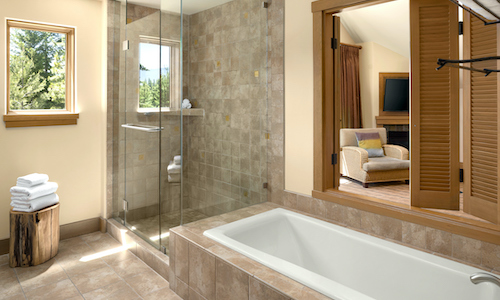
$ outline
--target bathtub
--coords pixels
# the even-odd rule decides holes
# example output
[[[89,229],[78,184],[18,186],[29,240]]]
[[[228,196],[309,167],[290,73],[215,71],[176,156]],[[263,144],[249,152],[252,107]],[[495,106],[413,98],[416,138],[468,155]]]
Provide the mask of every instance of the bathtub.
[[[205,231],[204,235],[333,299],[346,300],[366,300],[370,299],[387,300],[441,300],[445,299],[462,300],[500,300],[500,286],[490,282],[472,283],[469,276],[482,270],[384,240],[310,217],[279,208]]]

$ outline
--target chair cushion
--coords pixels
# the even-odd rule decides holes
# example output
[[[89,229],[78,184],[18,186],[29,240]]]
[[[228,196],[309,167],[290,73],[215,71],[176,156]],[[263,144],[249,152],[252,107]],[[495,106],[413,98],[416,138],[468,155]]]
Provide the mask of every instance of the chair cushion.
[[[368,153],[368,157],[380,157],[384,156],[384,154],[380,137],[378,132],[356,132],[355,134],[358,143],[358,147],[365,149]]]
[[[379,171],[396,170],[405,169],[409,169],[410,165],[410,160],[402,160],[385,156],[381,157],[369,158],[368,162],[363,164],[363,169],[367,172]]]

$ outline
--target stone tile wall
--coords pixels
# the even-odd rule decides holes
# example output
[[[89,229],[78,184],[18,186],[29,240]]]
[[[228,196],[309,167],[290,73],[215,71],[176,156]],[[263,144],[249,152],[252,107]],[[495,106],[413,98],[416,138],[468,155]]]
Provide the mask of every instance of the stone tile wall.
[[[331,222],[407,246],[437,255],[492,272],[500,274],[500,245],[485,242],[429,227],[373,213],[302,195],[285,191],[283,198],[273,202],[280,205],[325,219]]]
[[[184,126],[185,149],[184,158],[186,165],[184,192],[186,205],[191,208],[199,209],[206,215],[211,216],[234,210],[245,206],[267,201],[268,190],[262,187],[267,181],[268,143],[269,128],[267,122],[268,109],[267,88],[271,86],[273,79],[267,66],[267,42],[274,40],[268,35],[267,20],[269,11],[263,8],[260,0],[235,0],[192,15],[189,22],[189,70],[185,70],[189,81],[185,95],[196,107],[205,109],[205,116],[201,118],[190,118],[185,121]]]

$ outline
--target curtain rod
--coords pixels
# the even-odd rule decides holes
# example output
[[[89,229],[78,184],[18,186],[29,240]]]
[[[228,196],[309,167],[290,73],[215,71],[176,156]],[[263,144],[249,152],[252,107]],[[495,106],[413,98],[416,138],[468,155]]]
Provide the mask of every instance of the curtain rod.
[[[349,44],[343,43],[341,43],[341,46],[346,46],[353,47],[357,48],[362,49],[362,46]]]

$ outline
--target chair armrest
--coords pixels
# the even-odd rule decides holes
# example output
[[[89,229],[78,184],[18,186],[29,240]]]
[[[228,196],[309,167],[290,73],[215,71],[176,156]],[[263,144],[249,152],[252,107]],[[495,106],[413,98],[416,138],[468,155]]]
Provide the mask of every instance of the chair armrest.
[[[405,148],[401,146],[388,144],[384,144],[383,147],[386,156],[403,160],[408,160],[409,158],[409,151]]]
[[[341,154],[343,157],[344,161],[353,167],[355,166],[360,168],[361,170],[362,168],[364,163],[368,162],[368,152],[364,149],[359,147],[351,146],[346,146],[341,148]]]

